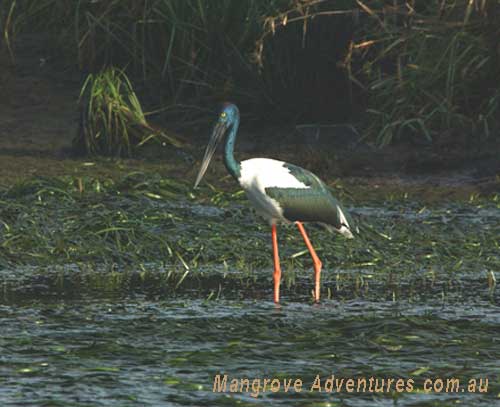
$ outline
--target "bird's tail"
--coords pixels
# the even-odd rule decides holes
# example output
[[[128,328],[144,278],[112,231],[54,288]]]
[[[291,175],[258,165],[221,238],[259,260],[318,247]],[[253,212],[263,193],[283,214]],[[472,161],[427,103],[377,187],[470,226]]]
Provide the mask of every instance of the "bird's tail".
[[[359,230],[357,226],[354,227],[354,230],[344,225],[343,226],[342,224],[340,228],[337,228],[329,224],[323,223],[322,224],[329,232],[334,233],[339,233],[345,237],[345,238],[352,239],[356,236],[354,235],[359,233]]]
[[[354,233],[359,233],[359,229],[352,218],[346,210],[338,202],[336,207],[337,211],[338,226],[337,231],[345,237],[349,239],[354,239]]]

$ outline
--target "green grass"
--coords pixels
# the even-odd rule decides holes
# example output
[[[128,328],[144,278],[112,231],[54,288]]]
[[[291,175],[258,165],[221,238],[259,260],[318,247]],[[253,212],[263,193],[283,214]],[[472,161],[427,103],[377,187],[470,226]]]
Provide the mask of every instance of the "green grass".
[[[257,1],[157,0],[142,2],[127,0],[61,2],[57,0],[6,0],[0,6],[0,18],[4,41],[15,62],[17,41],[25,34],[37,33],[58,60],[77,66],[84,72],[98,73],[103,67],[115,66],[126,71],[155,108],[159,106],[164,119],[194,125],[206,120],[216,102],[231,99],[239,104],[247,119],[298,123],[319,122],[350,122],[361,128],[366,137],[381,146],[402,140],[462,146],[497,136],[500,93],[497,79],[500,72],[497,45],[500,6],[497,2],[435,1],[410,5],[405,1],[375,1],[371,2],[314,0],[302,1],[289,0]],[[99,108],[94,119],[99,120]]]
[[[32,179],[9,187],[0,192],[0,267],[6,271],[32,267],[50,278],[81,278],[73,269],[86,270],[85,276],[93,285],[129,287],[131,279],[142,284],[141,278],[156,282],[167,279],[174,289],[203,277],[206,271],[219,271],[232,280],[227,287],[244,285],[258,278],[266,288],[272,265],[269,227],[255,216],[241,191],[226,192],[216,187],[203,188],[194,195],[190,185],[149,172],[135,172],[115,179],[96,177],[60,177]],[[396,194],[379,189],[377,196],[366,195],[363,189],[353,188],[352,193],[356,208],[361,211],[361,237],[352,241],[309,225],[311,238],[325,267],[325,279],[335,279],[335,293],[354,290],[360,294],[373,287],[384,290],[385,295],[406,295],[417,285],[426,284],[432,289],[446,289],[466,276],[483,277],[485,289],[495,283],[488,274],[500,266],[498,257],[500,224],[497,213],[500,201],[498,196],[471,197],[469,201],[425,203],[422,192]],[[292,227],[280,227],[281,254],[286,286],[299,291],[309,275],[310,259],[296,230]],[[347,207],[352,200],[341,196]],[[16,276],[9,272],[9,280],[16,281]]]
[[[445,144],[461,144],[468,139],[482,140],[497,134],[500,96],[500,88],[494,78],[498,72],[498,53],[491,48],[491,38],[499,33],[492,14],[499,11],[494,7],[465,7],[465,2],[450,2],[441,9],[431,6],[413,13],[405,13],[401,16],[391,14],[378,22],[386,29],[365,36],[365,42],[374,41],[365,48],[374,48],[370,51],[360,48],[357,53],[372,53],[358,73],[368,79],[367,86],[370,92],[370,99],[368,108],[369,134],[376,134],[378,145],[386,145],[398,140],[411,138],[425,142],[439,141]]]
[[[131,83],[124,72],[110,67],[94,75],[90,74],[84,84],[80,95],[81,113],[79,131],[73,142],[76,151],[83,151],[91,155],[97,154],[119,156],[130,156],[133,149],[152,141],[168,143],[177,147],[182,146],[180,142],[173,137],[160,130],[152,128],[148,123],[139,101],[132,87]]]

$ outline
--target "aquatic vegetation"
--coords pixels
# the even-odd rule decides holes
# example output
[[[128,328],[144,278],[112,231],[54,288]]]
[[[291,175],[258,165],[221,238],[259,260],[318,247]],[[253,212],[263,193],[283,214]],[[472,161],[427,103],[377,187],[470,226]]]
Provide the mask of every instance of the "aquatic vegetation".
[[[164,177],[156,173],[137,171],[114,179],[96,176],[37,178],[18,183],[0,191],[0,265],[4,282],[14,288],[16,268],[24,285],[29,279],[22,270],[27,268],[53,288],[59,280],[71,288],[71,276],[80,286],[114,287],[120,292],[146,287],[154,292],[160,287],[171,293],[197,286],[205,296],[232,295],[231,290],[266,289],[271,278],[269,252],[268,226],[257,221],[241,191],[229,192],[214,186],[204,187],[194,193],[190,184]],[[411,298],[464,291],[463,285],[478,284],[487,292],[494,284],[496,270],[500,269],[499,247],[500,225],[498,199],[494,196],[476,197],[472,200],[438,203],[408,199],[408,193],[383,192],[371,197],[353,186],[352,197],[343,199],[355,204],[350,209],[361,222],[361,237],[350,244],[321,228],[311,228],[311,238],[323,260],[325,273],[323,292],[329,298],[357,295],[376,295],[385,298]],[[281,246],[285,284],[284,295],[309,295],[310,279],[310,260],[299,236],[283,228]]]
[[[124,405],[153,405],[167,401],[186,404],[206,400],[206,405],[324,405],[355,400],[358,405],[397,401],[399,405],[421,403],[423,382],[429,378],[458,378],[461,382],[488,377],[488,393],[424,393],[429,403],[440,402],[444,396],[486,406],[494,403],[500,390],[497,341],[500,292],[496,287],[500,265],[500,201],[498,195],[434,201],[419,189],[387,190],[344,185],[351,193],[345,197],[352,212],[361,221],[362,237],[349,243],[319,228],[311,228],[311,237],[324,261],[323,300],[318,306],[308,304],[312,288],[310,260],[297,233],[282,233],[283,305],[279,310],[273,308],[271,288],[272,265],[269,256],[268,226],[257,222],[240,190],[232,193],[223,182],[192,191],[191,184],[167,178],[153,171],[137,171],[112,178],[95,174],[30,179],[0,190],[0,321],[3,328],[0,347],[7,350],[0,365],[0,380],[3,400],[16,404],[28,400],[41,404],[99,403],[95,391],[106,393],[107,401]],[[355,393],[301,392],[293,395],[260,390],[258,399],[246,393],[212,392],[215,374],[227,374],[231,377],[300,377],[308,391],[318,373],[324,381],[331,377],[400,377],[414,380],[413,392]]]

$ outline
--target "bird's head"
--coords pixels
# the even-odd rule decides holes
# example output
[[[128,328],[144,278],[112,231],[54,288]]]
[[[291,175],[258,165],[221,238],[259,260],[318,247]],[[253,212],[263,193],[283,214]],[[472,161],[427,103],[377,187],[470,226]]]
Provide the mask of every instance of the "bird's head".
[[[216,150],[218,145],[224,138],[228,129],[239,119],[239,111],[236,105],[229,103],[225,103],[222,108],[221,112],[219,113],[217,121],[213,129],[211,137],[206,149],[199,172],[198,173],[194,187],[195,189],[203,177]]]
[[[217,123],[221,123],[229,125],[228,126],[228,127],[234,123],[239,117],[239,111],[236,105],[227,102],[225,103],[224,103],[221,110],[219,114]]]

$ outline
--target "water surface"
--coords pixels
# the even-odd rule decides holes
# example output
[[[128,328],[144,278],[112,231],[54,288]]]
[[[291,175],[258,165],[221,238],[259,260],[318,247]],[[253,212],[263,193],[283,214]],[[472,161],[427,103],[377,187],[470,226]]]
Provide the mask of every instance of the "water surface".
[[[499,402],[500,384],[500,320],[499,307],[489,301],[413,305],[405,302],[355,300],[343,301],[324,300],[320,305],[285,300],[283,307],[277,308],[271,302],[259,300],[225,300],[209,301],[180,297],[174,300],[152,300],[142,296],[123,298],[33,301],[0,305],[0,321],[2,332],[0,339],[0,391],[3,406],[79,406],[276,405],[317,406],[338,405],[353,406],[432,405],[443,402],[490,406]],[[414,378],[415,390],[410,393],[355,394],[309,391],[318,373],[324,381],[333,374],[340,378]],[[213,382],[216,374],[227,374],[229,378],[300,378],[303,382],[302,392],[260,392],[256,398],[249,393],[229,393],[213,393]],[[445,378],[458,377],[464,383],[471,378],[489,378],[488,392],[484,394],[423,393],[419,390],[425,378]]]

